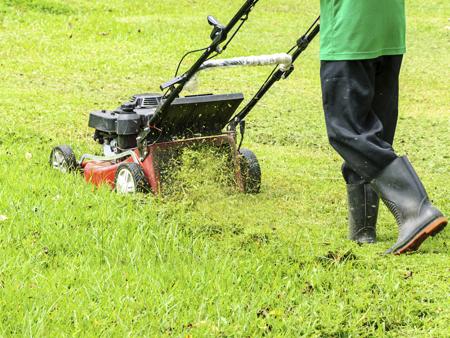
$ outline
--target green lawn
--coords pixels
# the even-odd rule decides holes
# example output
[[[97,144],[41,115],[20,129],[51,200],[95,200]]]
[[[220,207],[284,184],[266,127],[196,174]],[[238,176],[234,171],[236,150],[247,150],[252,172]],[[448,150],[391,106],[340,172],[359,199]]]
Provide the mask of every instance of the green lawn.
[[[192,180],[186,192],[159,199],[151,196],[119,196],[105,187],[95,189],[78,176],[60,174],[49,169],[47,161],[52,146],[69,143],[78,154],[100,151],[87,124],[90,110],[114,108],[135,93],[157,90],[160,84],[171,77],[180,57],[187,50],[208,45],[210,29],[204,17],[211,13],[226,22],[243,1],[175,1],[1,0],[0,13],[0,336],[152,336],[233,337],[284,336],[347,337],[368,336],[449,337],[450,283],[449,230],[424,243],[419,253],[398,257],[381,255],[396,240],[395,220],[383,206],[379,223],[379,244],[361,247],[347,240],[345,187],[340,175],[341,161],[328,145],[321,106],[319,77],[318,40],[313,43],[289,80],[279,83],[248,119],[246,145],[257,153],[263,170],[262,193],[256,196],[243,195],[214,184],[214,174],[188,168]],[[448,0],[409,1],[408,6],[409,49],[402,74],[401,116],[396,146],[398,153],[408,155],[421,176],[433,201],[445,214],[450,214],[450,184],[449,43]],[[287,51],[318,14],[318,1],[275,0],[259,2],[247,25],[228,50],[227,57]],[[218,70],[202,74],[200,92],[244,92],[248,98],[264,80],[269,69],[256,68],[241,70]]]

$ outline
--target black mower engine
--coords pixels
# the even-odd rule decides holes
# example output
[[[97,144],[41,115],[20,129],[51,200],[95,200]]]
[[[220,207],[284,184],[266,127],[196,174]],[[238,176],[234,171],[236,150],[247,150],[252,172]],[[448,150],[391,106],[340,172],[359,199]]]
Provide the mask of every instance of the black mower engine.
[[[113,111],[102,110],[91,113],[89,119],[89,127],[95,128],[94,140],[101,144],[109,145],[113,151],[130,149],[136,147],[137,143],[136,139],[143,126],[147,125],[150,119],[153,115],[158,105],[161,103],[162,95],[158,94],[139,94],[132,97],[130,101],[125,103]]]

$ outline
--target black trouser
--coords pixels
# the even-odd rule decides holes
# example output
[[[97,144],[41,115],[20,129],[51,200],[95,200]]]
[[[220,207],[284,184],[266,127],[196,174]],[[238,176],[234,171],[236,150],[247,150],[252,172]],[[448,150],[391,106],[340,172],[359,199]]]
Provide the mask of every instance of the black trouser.
[[[398,104],[399,76],[402,60],[402,56],[383,56],[375,59],[346,61],[321,61],[321,77],[323,97],[323,103],[329,140],[334,149],[344,158],[343,173],[345,180],[349,183],[369,182],[377,176],[379,172],[397,158],[392,146],[398,119]]]

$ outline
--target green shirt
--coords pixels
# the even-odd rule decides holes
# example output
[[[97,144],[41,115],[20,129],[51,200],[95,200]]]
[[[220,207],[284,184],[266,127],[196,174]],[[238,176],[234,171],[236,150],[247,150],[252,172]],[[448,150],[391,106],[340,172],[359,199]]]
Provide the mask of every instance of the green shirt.
[[[352,60],[371,59],[386,55],[400,55],[405,53],[406,49],[405,45],[406,25],[404,0],[321,0],[321,45],[320,58],[325,61],[340,60]]]

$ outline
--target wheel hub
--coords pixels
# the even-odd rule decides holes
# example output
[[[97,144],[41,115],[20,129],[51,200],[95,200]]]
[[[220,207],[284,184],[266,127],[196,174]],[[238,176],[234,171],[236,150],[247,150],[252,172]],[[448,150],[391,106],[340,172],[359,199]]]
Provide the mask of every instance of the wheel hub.
[[[53,168],[54,168],[62,172],[63,173],[67,173],[68,171],[68,165],[62,152],[58,150],[56,150],[53,152],[52,163]]]
[[[135,193],[136,191],[136,185],[132,176],[131,172],[126,169],[122,169],[118,174],[116,184],[116,188],[117,192],[124,194]]]

